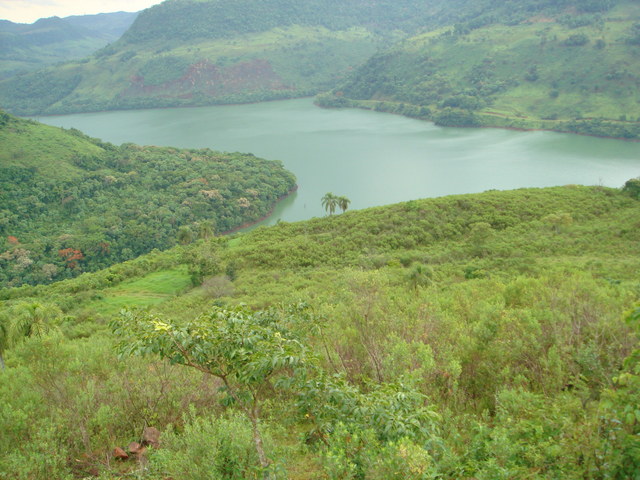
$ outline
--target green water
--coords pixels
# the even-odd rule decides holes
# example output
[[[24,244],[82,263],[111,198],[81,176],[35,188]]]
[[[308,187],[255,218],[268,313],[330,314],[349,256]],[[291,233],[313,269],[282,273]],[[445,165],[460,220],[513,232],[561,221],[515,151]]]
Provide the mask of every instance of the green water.
[[[46,117],[37,119],[52,125],[77,128],[90,135],[117,144],[125,142],[182,147],[209,147],[215,150],[249,152],[261,157],[280,160],[298,177],[299,191],[281,204],[267,223],[279,220],[292,221],[325,215],[319,200],[327,192],[350,197],[352,210],[420,198],[501,189],[578,184],[621,187],[627,179],[640,176],[640,144],[621,141],[547,132],[518,132],[494,129],[458,129],[437,127],[430,123],[382,113],[358,110],[326,110],[315,107],[310,99],[292,100],[246,105],[177,109],[125,111]]]

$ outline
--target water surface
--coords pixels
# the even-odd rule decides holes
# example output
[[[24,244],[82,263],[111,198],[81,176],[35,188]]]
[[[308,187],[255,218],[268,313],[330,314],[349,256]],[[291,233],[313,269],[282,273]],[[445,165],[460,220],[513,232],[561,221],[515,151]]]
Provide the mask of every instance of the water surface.
[[[41,122],[67,128],[74,127],[92,136],[117,144],[130,143],[194,148],[209,147],[215,150],[249,152],[261,157],[280,160],[298,179],[299,191],[279,206],[267,223],[275,223],[278,219],[292,221],[325,215],[319,200],[328,191],[351,198],[351,207],[356,209],[427,197],[479,192],[491,189],[507,189],[577,184],[621,187],[627,179],[640,176],[640,143],[547,132],[522,132],[494,129],[462,129],[438,127],[430,123],[384,113],[360,110],[326,110],[314,106],[310,98],[245,105],[124,111],[45,117],[38,118]]]

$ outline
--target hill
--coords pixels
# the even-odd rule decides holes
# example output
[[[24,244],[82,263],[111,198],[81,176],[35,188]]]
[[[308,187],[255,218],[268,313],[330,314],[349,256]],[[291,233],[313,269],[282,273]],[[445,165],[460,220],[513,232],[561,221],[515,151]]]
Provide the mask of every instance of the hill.
[[[204,149],[187,150],[126,144],[119,147],[90,138],[75,130],[65,130],[19,119],[3,113],[0,119],[0,141],[3,146],[0,158],[0,285],[48,282],[78,275],[83,271],[91,271],[138,256],[155,248],[164,249],[194,236],[229,230],[267,215],[279,198],[288,194],[295,186],[294,177],[277,162],[266,161],[248,154],[222,153]]]
[[[77,16],[62,18],[54,17],[41,19],[32,24],[19,24],[0,19],[0,78],[5,78],[26,71],[44,67],[45,65],[83,58],[93,53],[119,38],[133,22],[137,13],[118,12],[105,14]]]
[[[417,31],[454,20],[461,15],[459,7],[473,2],[462,0],[453,2],[401,0],[371,2],[367,0],[238,0],[233,2],[182,0],[169,0],[142,12],[122,39],[81,62],[70,63],[0,83],[0,104],[6,109],[18,114],[64,113],[96,110],[244,102],[311,95],[328,90],[353,69],[365,61],[380,48]]]
[[[484,126],[531,129],[546,129],[622,138],[640,138],[640,102],[637,85],[640,78],[639,45],[640,8],[635,1],[559,3],[556,8],[525,12],[515,19],[497,12],[414,37],[373,57],[346,81],[319,99],[319,104],[326,106],[356,106],[395,112],[432,120],[441,125],[460,126]]]
[[[624,190],[576,186],[483,193],[413,201],[297,223],[285,223],[236,236],[201,240],[52,285],[1,290],[0,324],[15,332],[4,345],[6,362],[0,394],[0,473],[19,479],[141,475],[147,479],[224,477],[251,478],[259,461],[252,434],[258,431],[273,467],[268,478],[317,479],[546,478],[632,478],[638,467],[637,370],[638,311],[628,313],[638,299],[638,180],[628,182]],[[130,461],[113,448],[139,442],[158,446],[143,430],[150,425],[162,431],[160,447],[137,453],[138,446],[130,446]],[[216,355],[225,355],[224,381],[214,378]],[[140,307],[119,316],[122,306]],[[115,344],[127,360],[117,361]],[[128,358],[136,350],[150,356]],[[184,350],[168,354],[172,344]],[[225,343],[208,342],[223,335]],[[167,354],[170,364],[153,352]],[[230,397],[240,387],[243,396]],[[253,410],[243,407],[253,399]]]

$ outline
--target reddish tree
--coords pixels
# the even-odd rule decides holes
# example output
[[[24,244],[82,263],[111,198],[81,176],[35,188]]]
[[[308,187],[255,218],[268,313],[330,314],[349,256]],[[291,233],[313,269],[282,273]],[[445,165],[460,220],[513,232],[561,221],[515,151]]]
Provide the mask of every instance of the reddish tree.
[[[17,237],[10,235],[7,238],[8,242],[12,245],[17,245],[20,243]]]
[[[78,267],[77,261],[82,260],[84,257],[83,253],[79,250],[74,249],[70,248],[67,248],[59,250],[59,254],[67,263],[67,267],[74,269]]]

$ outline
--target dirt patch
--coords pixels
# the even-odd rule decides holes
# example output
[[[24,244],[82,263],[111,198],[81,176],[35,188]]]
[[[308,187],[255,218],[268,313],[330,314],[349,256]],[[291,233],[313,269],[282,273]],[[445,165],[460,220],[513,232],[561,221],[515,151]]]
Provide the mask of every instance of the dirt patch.
[[[206,60],[191,65],[183,76],[173,81],[160,85],[145,85],[144,77],[139,75],[130,77],[130,86],[123,94],[123,96],[167,96],[183,98],[189,98],[195,95],[202,95],[216,97],[235,94],[253,92],[261,90],[294,90],[291,86],[286,85],[267,60],[255,59],[223,67]]]

